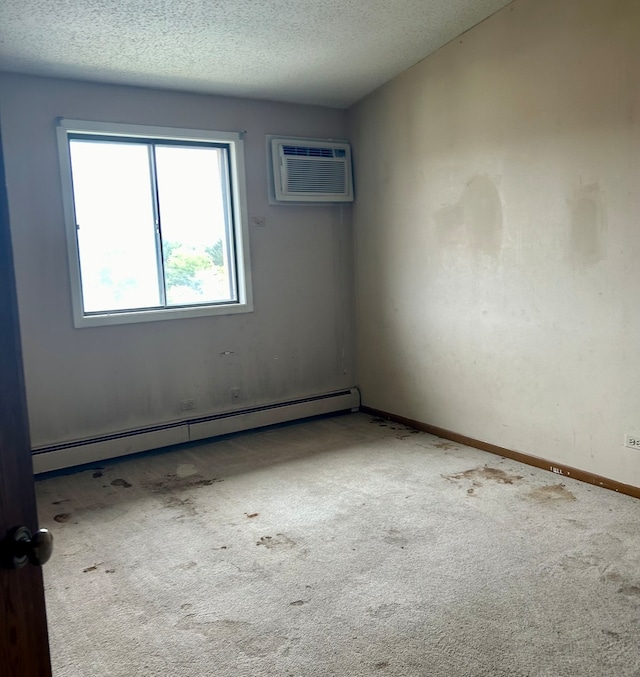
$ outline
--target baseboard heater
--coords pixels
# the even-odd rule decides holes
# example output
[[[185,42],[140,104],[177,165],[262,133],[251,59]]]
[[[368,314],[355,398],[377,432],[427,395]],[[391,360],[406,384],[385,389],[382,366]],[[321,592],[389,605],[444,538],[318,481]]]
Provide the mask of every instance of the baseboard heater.
[[[356,388],[342,390],[304,398],[205,416],[182,419],[178,421],[43,447],[33,448],[33,467],[36,474],[47,472],[183,443],[200,440],[326,414],[358,410],[360,403],[360,394]]]

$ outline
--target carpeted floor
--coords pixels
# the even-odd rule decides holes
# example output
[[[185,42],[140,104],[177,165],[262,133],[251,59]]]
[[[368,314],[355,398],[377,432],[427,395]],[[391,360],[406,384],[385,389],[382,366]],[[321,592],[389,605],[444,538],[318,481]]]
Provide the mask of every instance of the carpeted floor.
[[[55,558],[44,568],[54,677],[342,676],[517,677],[619,677],[640,675],[640,501],[584,484],[359,414],[302,423],[117,462],[72,475],[52,477],[37,483],[41,523],[55,533]]]

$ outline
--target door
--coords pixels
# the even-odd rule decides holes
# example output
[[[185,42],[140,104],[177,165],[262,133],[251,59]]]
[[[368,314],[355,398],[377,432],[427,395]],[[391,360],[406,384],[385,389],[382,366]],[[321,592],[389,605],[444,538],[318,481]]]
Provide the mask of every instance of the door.
[[[51,673],[48,643],[42,572],[38,563],[46,559],[50,545],[46,534],[35,537],[38,528],[21,352],[4,166],[0,138],[0,675],[8,677],[50,677]],[[18,527],[26,527],[27,531],[14,532]]]

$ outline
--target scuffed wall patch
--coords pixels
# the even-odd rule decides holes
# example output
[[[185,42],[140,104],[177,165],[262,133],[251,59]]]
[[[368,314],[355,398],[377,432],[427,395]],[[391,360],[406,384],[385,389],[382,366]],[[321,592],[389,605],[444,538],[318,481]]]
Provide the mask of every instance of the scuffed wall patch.
[[[491,256],[497,256],[502,246],[503,214],[501,197],[494,181],[485,175],[477,175],[468,182],[458,202],[444,207],[434,214],[438,239],[440,245],[466,245],[472,251]]]
[[[569,249],[569,257],[575,264],[586,265],[593,265],[606,258],[606,245],[607,223],[603,192],[597,182],[585,186],[581,186],[575,190],[570,200],[571,221]]]

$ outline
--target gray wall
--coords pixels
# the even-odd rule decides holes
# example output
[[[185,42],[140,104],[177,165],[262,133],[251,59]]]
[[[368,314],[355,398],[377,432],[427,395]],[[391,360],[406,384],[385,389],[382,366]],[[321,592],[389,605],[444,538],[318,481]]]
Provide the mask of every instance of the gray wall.
[[[365,404],[497,444],[640,486],[640,452],[623,447],[625,433],[640,434],[640,86],[640,4],[637,0],[518,0],[369,96],[350,112],[358,198],[354,211],[359,384]]]
[[[338,110],[0,74],[0,119],[4,144],[32,442],[35,447],[181,419],[180,399],[198,398],[198,415],[327,392],[354,385],[352,337],[351,241],[349,208],[269,206],[267,199],[265,134],[346,138],[346,113]],[[266,228],[251,227],[250,238],[255,312],[249,314],[80,329],[73,329],[54,118],[58,117],[218,130],[247,130],[245,142],[249,216],[266,216]],[[240,388],[240,402],[232,403],[231,388]]]

